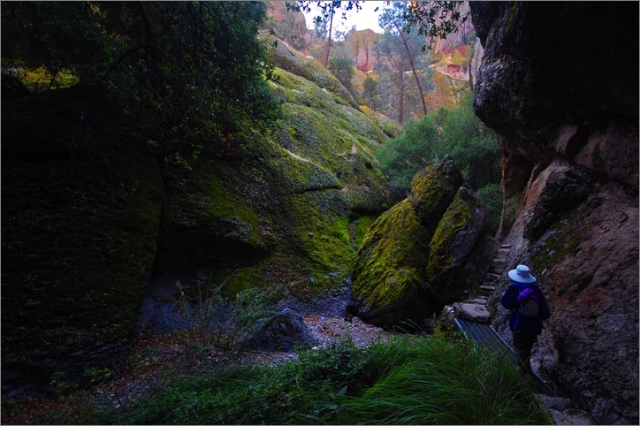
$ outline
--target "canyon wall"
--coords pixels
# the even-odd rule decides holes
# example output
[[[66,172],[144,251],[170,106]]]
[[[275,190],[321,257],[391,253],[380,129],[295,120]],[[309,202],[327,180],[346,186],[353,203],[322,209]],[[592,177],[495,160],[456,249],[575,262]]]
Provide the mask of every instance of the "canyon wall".
[[[552,314],[533,352],[533,368],[552,377],[566,393],[601,424],[638,424],[638,3],[572,2],[471,2],[473,23],[485,50],[474,90],[474,107],[477,115],[500,135],[503,152],[503,216],[497,238],[511,246],[509,268],[528,263],[550,302]],[[506,280],[493,296],[493,326],[509,341],[511,336],[506,324],[507,312],[497,303],[507,284]]]

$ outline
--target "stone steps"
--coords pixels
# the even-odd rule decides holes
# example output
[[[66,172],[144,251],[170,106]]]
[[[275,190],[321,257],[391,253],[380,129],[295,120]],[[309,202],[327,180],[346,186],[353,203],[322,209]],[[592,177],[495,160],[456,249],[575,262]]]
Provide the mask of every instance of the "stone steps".
[[[485,323],[489,323],[490,319],[490,313],[487,305],[489,300],[494,293],[498,284],[503,277],[510,249],[510,245],[502,245],[497,251],[495,257],[486,274],[484,279],[470,294],[467,300],[459,303],[454,303],[453,307],[446,307],[445,310],[460,318],[470,321]]]

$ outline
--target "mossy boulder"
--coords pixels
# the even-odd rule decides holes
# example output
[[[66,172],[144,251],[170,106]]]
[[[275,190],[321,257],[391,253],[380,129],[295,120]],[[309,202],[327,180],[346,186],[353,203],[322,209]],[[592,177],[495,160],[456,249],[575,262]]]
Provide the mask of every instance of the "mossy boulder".
[[[438,225],[442,216],[451,203],[457,192],[459,187],[463,184],[464,180],[461,172],[449,156],[446,159],[435,165],[419,171],[414,178],[411,184],[411,193],[410,198],[421,223],[428,232],[430,239]]]
[[[387,326],[396,325],[402,320],[413,319],[425,316],[429,311],[429,306],[418,302],[423,299],[424,289],[423,270],[428,258],[428,240],[426,230],[421,224],[410,200],[405,199],[380,216],[372,225],[364,240],[352,273],[352,294],[360,300],[359,315],[368,322]]]
[[[439,306],[453,303],[462,299],[467,291],[474,285],[478,285],[483,276],[487,266],[491,260],[495,247],[492,247],[489,229],[486,219],[486,211],[481,202],[470,189],[463,186],[458,191],[454,199],[442,217],[430,243],[429,257],[425,273],[425,280],[428,286],[427,291],[432,304]]]
[[[482,277],[488,264],[493,246],[485,242],[491,239],[484,209],[481,203],[469,189],[460,186],[463,182],[460,171],[450,158],[417,173],[412,183],[412,195],[393,207],[376,220],[365,237],[352,271],[352,293],[357,302],[359,316],[370,323],[386,327],[401,326],[403,322],[421,324],[423,320],[440,311],[445,304],[453,302],[463,295],[468,286]]]

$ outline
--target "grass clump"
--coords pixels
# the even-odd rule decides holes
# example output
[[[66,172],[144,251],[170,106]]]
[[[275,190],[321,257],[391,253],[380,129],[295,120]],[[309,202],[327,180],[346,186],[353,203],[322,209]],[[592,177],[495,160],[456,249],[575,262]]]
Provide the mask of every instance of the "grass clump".
[[[185,329],[180,335],[180,340],[185,347],[185,361],[193,362],[202,358],[211,348],[215,348],[228,351],[241,344],[242,340],[249,337],[258,328],[261,323],[277,312],[272,308],[291,285],[278,285],[270,287],[253,287],[242,289],[231,297],[224,296],[227,279],[220,284],[214,283],[212,273],[204,285],[198,284],[196,297],[188,297],[183,286],[179,280],[176,284],[176,289],[179,299],[179,307],[183,318],[190,320],[191,326]]]
[[[131,424],[553,424],[552,419],[535,396],[532,388],[517,372],[509,362],[463,341],[452,341],[441,335],[422,337],[399,337],[388,343],[379,342],[364,348],[357,347],[346,337],[324,348],[302,351],[297,360],[270,367],[255,364],[228,368],[203,375],[166,381],[146,398],[127,410],[113,410],[99,420],[108,423]]]

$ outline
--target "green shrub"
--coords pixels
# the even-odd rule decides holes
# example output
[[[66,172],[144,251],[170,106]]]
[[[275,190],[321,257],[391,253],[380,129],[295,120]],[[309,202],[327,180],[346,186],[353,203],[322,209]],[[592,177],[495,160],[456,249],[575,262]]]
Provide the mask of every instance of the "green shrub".
[[[185,348],[185,361],[192,362],[201,359],[212,348],[227,350],[233,349],[245,338],[255,331],[261,322],[276,313],[271,307],[281,298],[288,286],[282,285],[265,288],[253,287],[241,290],[229,300],[224,295],[224,289],[229,279],[218,284],[214,283],[211,275],[205,284],[198,284],[195,294],[187,295],[181,283],[177,281],[176,288],[181,312],[183,317],[192,319],[192,325],[178,335]]]
[[[476,193],[477,197],[482,201],[486,208],[487,217],[490,224],[495,230],[499,225],[502,212],[502,192],[499,184],[489,184],[477,190]]]
[[[201,149],[201,143],[207,143],[210,150],[217,150],[225,137],[241,134],[246,127],[258,127],[265,131],[273,128],[282,111],[266,81],[273,77],[273,65],[266,59],[266,47],[257,39],[258,25],[265,16],[267,7],[265,2],[91,2],[14,2],[6,5],[2,17],[2,72],[12,68],[19,69],[29,88],[36,82],[25,71],[41,70],[38,74],[50,80],[37,82],[52,87],[80,82],[85,85],[100,87],[108,91],[111,97],[121,102],[118,109],[142,125],[167,149],[180,149],[178,160],[183,162]]]
[[[474,115],[471,94],[467,94],[460,107],[453,109],[440,108],[437,112],[426,115],[415,121],[411,120],[404,122],[402,134],[386,142],[376,153],[384,172],[388,176],[392,188],[408,189],[415,173],[431,164],[438,162],[448,154],[461,169],[466,182],[475,190],[490,184],[500,183],[500,166],[501,152],[497,137],[494,132],[489,129]]]

